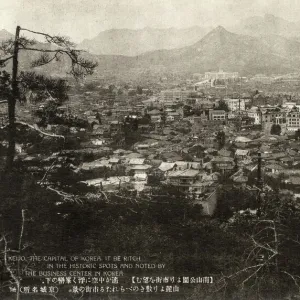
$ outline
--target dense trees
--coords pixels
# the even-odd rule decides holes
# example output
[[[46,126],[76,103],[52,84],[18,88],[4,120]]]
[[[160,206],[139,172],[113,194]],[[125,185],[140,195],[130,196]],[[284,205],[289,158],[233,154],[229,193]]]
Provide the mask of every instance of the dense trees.
[[[224,131],[218,131],[216,135],[216,139],[218,143],[218,148],[221,149],[224,147],[226,140],[226,136]]]
[[[300,282],[299,271],[299,255],[300,245],[298,237],[299,233],[298,224],[300,220],[300,210],[292,195],[284,192],[265,190],[261,192],[244,188],[231,187],[231,188],[224,187],[219,193],[219,201],[218,218],[224,217],[223,228],[224,232],[229,232],[236,236],[239,246],[234,251],[237,255],[235,261],[228,265],[228,270],[218,275],[214,285],[206,288],[196,289],[193,299],[279,299],[299,297],[299,286]]]
[[[225,110],[223,111],[228,112],[229,110],[228,106],[224,100],[223,100],[219,101],[219,103],[218,107],[217,107],[214,109],[221,110]]]
[[[63,57],[67,57],[70,62],[70,74],[78,78],[87,75],[92,74],[97,64],[84,58],[80,55],[81,51],[74,49],[75,45],[66,37],[56,36],[34,31],[16,26],[15,40],[8,40],[3,42],[0,49],[3,56],[0,60],[1,67],[5,67],[7,62],[12,60],[12,72],[11,76],[4,76],[5,79],[2,85],[2,89],[6,87],[8,108],[8,142],[9,142],[7,154],[6,171],[11,171],[12,169],[15,151],[16,121],[15,109],[17,101],[23,99],[21,92],[28,87],[34,90],[42,88],[43,92],[48,92],[49,83],[53,88],[53,81],[42,79],[32,73],[27,74],[19,73],[19,52],[31,52],[40,53],[40,56],[31,62],[31,67],[39,67],[48,64],[53,61],[60,61]],[[53,48],[47,48],[39,47],[35,40],[21,36],[21,32],[29,32],[32,34],[44,37],[46,42],[53,45]],[[65,89],[64,81],[55,81],[57,93],[61,96]]]
[[[77,196],[60,191],[53,188],[47,190],[38,185],[32,177],[20,173],[11,175],[10,180],[6,185],[1,182],[0,197],[5,200],[0,204],[1,224],[1,231],[7,234],[12,248],[17,245],[22,220],[20,208],[26,209],[26,219],[23,239],[23,243],[31,246],[22,253],[49,253],[65,255],[90,253],[102,255],[119,254],[117,255],[136,254],[149,259],[154,257],[157,261],[166,263],[166,272],[178,276],[193,276],[208,275],[214,277],[214,284],[198,287],[191,299],[225,299],[229,299],[281,299],[289,295],[298,295],[299,273],[299,231],[300,213],[296,203],[290,194],[263,190],[229,187],[224,186],[219,192],[219,206],[215,217],[210,220],[201,216],[201,206],[192,205],[192,199],[175,187],[157,185],[154,189],[137,194],[133,191],[120,189],[112,193],[101,192],[96,188],[91,188]],[[13,190],[9,182],[14,182]],[[19,217],[12,220],[11,215]],[[75,185],[70,182],[74,191]]]
[[[270,134],[271,133],[273,135],[280,135],[281,133],[281,126],[278,124],[273,124],[271,128]]]
[[[298,140],[300,139],[300,130],[298,129],[295,133],[295,139]]]

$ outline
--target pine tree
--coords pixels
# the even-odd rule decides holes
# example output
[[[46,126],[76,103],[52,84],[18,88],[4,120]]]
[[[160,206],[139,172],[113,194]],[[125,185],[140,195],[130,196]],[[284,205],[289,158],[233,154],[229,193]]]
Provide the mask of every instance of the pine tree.
[[[70,60],[70,74],[77,78],[92,74],[98,63],[96,63],[86,59],[81,56],[81,51],[74,48],[76,46],[67,37],[59,36],[52,36],[48,34],[31,30],[17,26],[14,40],[10,39],[2,43],[0,49],[4,56],[4,58],[0,59],[0,66],[5,68],[7,61],[12,61],[12,73],[9,79],[9,91],[7,99],[8,107],[8,147],[6,165],[5,169],[6,173],[12,170],[15,153],[16,135],[16,119],[15,110],[17,101],[21,100],[20,87],[20,83],[22,79],[19,75],[19,54],[26,51],[38,53],[40,54],[38,58],[30,63],[32,67],[39,67],[48,64],[53,61],[60,61],[64,55],[66,57]],[[46,42],[54,46],[53,48],[48,48],[46,49],[38,47],[36,41],[20,35],[23,32],[27,32],[44,38]]]

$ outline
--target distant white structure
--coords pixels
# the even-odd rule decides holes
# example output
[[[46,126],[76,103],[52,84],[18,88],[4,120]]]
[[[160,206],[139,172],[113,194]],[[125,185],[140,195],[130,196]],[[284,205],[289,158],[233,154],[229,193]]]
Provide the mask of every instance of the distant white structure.
[[[281,105],[283,106],[281,107],[286,108],[290,110],[294,107],[296,106],[297,108],[296,102],[286,102]]]
[[[169,102],[176,101],[185,101],[189,96],[191,92],[192,91],[185,91],[179,90],[173,89],[175,90],[167,90],[161,91],[161,100],[164,102],[171,101]]]
[[[286,116],[287,130],[290,131],[294,132],[300,129],[300,112],[296,111],[290,111]]]
[[[203,80],[194,84],[194,90],[196,91],[200,88],[206,87],[210,87],[211,85],[210,81],[207,79],[205,80]]]
[[[225,72],[222,70],[217,71],[219,72],[205,72],[205,79],[211,80],[222,79],[235,79],[239,77],[239,76],[238,72]]]
[[[247,111],[248,115],[248,117],[253,118],[254,120],[254,124],[261,124],[262,119],[262,115],[261,112],[258,107],[254,106],[252,107]]]
[[[256,74],[255,76],[251,78],[251,81],[258,82],[265,84],[271,84],[273,80],[273,78],[265,75],[263,74]]]

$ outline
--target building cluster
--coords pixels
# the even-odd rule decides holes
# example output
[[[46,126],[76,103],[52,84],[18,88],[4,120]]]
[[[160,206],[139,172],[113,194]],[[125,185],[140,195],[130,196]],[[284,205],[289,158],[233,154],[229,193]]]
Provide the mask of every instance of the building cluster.
[[[91,91],[82,91],[83,101],[78,101],[78,95],[72,96],[67,108],[68,113],[72,112],[86,120],[89,126],[85,129],[74,126],[69,128],[68,135],[76,137],[85,136],[85,140],[73,149],[64,150],[64,154],[82,157],[77,161],[72,163],[72,172],[79,176],[79,183],[87,187],[95,187],[106,193],[115,192],[121,189],[147,192],[160,182],[181,188],[194,203],[202,205],[204,214],[212,216],[217,204],[217,190],[220,185],[229,180],[235,185],[250,187],[251,179],[255,184],[258,162],[258,154],[261,154],[263,178],[266,185],[270,186],[275,182],[296,193],[300,190],[300,145],[297,141],[300,136],[300,103],[284,96],[278,96],[271,105],[263,102],[263,94],[259,91],[252,95],[248,93],[228,95],[195,90],[193,83],[187,83],[186,86],[156,90],[152,88],[109,86]],[[206,80],[236,78],[237,73],[219,72],[205,74]],[[47,126],[46,130],[56,132],[58,125]],[[28,163],[35,161],[35,157],[31,154],[26,158]],[[48,163],[52,162],[58,154],[54,154]]]

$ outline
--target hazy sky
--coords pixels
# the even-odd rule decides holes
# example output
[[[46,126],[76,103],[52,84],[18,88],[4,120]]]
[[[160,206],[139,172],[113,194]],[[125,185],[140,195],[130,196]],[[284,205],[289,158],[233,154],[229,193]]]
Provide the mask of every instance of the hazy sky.
[[[268,13],[296,22],[300,20],[300,0],[295,0],[0,0],[0,29],[4,28],[13,33],[16,25],[30,29],[43,31],[52,34],[58,34],[70,36],[76,43],[84,39],[94,37],[101,31],[113,28],[130,28],[135,29],[149,27],[163,28],[168,27],[187,27],[196,25],[203,26],[214,26],[218,25],[229,26],[246,17]]]

